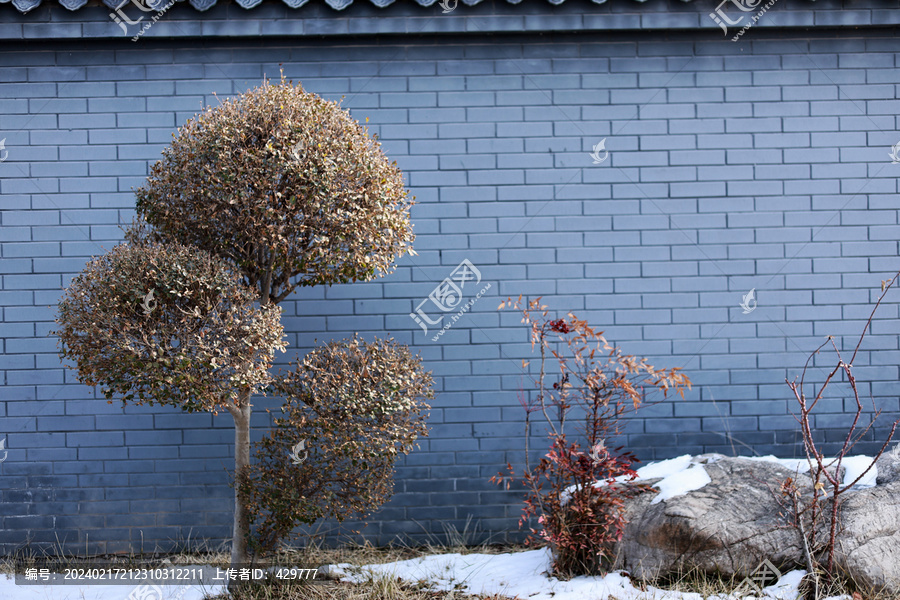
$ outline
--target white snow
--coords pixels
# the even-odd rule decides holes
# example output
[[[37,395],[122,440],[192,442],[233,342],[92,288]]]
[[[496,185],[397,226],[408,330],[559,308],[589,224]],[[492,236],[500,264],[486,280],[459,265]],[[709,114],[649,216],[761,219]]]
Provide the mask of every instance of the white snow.
[[[794,570],[784,575],[774,584],[764,589],[768,595],[779,600],[797,600],[799,593],[799,586],[804,575],[806,575],[806,571],[798,570]],[[851,598],[848,596],[838,597],[841,598]]]
[[[858,455],[856,456],[845,456],[842,461],[842,466],[846,468],[842,484],[847,485],[851,483],[864,472],[872,462],[872,458],[867,456]],[[871,470],[860,480],[855,487],[862,488],[873,487],[876,485],[877,473],[877,467],[873,466]]]
[[[654,499],[654,503],[700,488],[710,482],[704,470],[702,474],[693,471],[687,475],[682,475],[692,464],[692,455],[684,455],[679,457],[650,463],[636,470],[637,476],[633,481],[660,478],[664,479],[654,485],[663,491],[663,486],[667,490]],[[561,504],[566,505],[571,495],[580,486],[574,485],[565,489],[561,495]],[[593,487],[601,487],[607,485],[607,480],[601,480],[593,483]],[[619,476],[613,479],[618,482],[631,481],[627,476]],[[702,481],[705,475],[706,480]]]
[[[872,462],[872,457],[861,455],[845,456],[842,460],[841,464],[845,469],[842,485],[846,485],[853,482]],[[797,473],[809,473],[809,462],[805,459],[783,459],[769,455],[757,457],[746,457],[755,460],[776,462]],[[877,467],[873,465],[871,469],[854,488],[866,488],[875,486],[877,477]],[[836,463],[836,457],[825,462],[826,467]]]
[[[809,464],[806,458],[778,458],[772,455],[768,455],[764,456],[742,457],[752,460],[767,462],[771,462],[779,464],[791,471],[801,474],[809,471]]]
[[[651,504],[656,504],[674,497],[686,494],[691,491],[699,490],[712,481],[702,465],[694,463],[683,470],[667,476],[654,485],[661,491],[652,501]]]
[[[636,470],[637,474],[636,482],[649,479],[663,478],[653,486],[661,491],[651,503],[655,504],[700,489],[712,481],[702,464],[696,463],[693,455],[683,455],[675,458],[650,463]],[[850,483],[872,463],[872,457],[858,455],[844,457],[842,464],[845,468],[844,484]],[[772,455],[765,456],[751,456],[738,457],[753,460],[777,463],[796,473],[805,473],[809,471],[809,462],[804,458],[779,458]],[[873,467],[854,488],[872,487],[876,484],[877,468]],[[561,501],[564,506],[578,486],[570,486],[561,493]],[[607,485],[607,481],[602,480],[593,483],[594,488]],[[630,481],[626,476],[615,477],[614,481]]]
[[[328,566],[329,573],[346,581],[362,583],[379,576],[398,578],[408,583],[426,582],[432,589],[442,591],[458,590],[470,594],[496,594],[530,600],[703,600],[701,594],[666,590],[650,586],[644,591],[634,586],[626,572],[611,573],[604,576],[580,576],[567,581],[561,581],[547,575],[551,562],[550,551],[545,549],[499,554],[439,554],[385,564],[356,567],[346,563]],[[763,600],[795,600],[798,596],[798,585],[805,571],[793,571],[784,575],[775,585],[764,588]],[[729,596],[710,596],[708,600],[726,600]],[[828,600],[846,600],[835,598]]]
[[[224,585],[216,585],[208,586],[199,584],[182,586],[170,585],[142,587],[133,583],[126,585],[96,585],[84,584],[62,585],[45,585],[39,584],[17,585],[10,575],[0,575],[0,599],[5,600],[129,600],[129,595],[135,590],[133,598],[137,600],[201,600],[209,595],[221,594],[224,590]]]
[[[688,454],[675,458],[650,463],[643,467],[636,469],[639,479],[663,478],[687,469],[690,465],[692,460],[692,456]]]

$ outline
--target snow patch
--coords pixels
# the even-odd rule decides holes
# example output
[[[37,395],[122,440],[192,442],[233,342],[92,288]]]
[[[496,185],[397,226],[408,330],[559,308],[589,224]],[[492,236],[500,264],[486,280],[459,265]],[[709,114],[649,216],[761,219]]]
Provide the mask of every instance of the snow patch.
[[[872,462],[872,457],[861,455],[845,456],[842,460],[841,464],[845,469],[842,485],[847,485],[853,482]],[[809,462],[805,459],[794,459],[778,458],[771,455],[755,457],[745,457],[754,460],[777,463],[797,473],[809,473]],[[872,466],[871,470],[853,487],[861,489],[875,486],[878,472],[876,466]],[[824,462],[827,467],[833,466],[838,459],[834,458]]]
[[[500,594],[507,597],[534,600],[675,600],[703,600],[701,594],[666,590],[650,586],[645,590],[635,587],[625,571],[610,573],[604,576],[579,576],[564,582],[548,575],[552,558],[548,548],[530,551],[489,555],[485,554],[455,554],[433,555],[386,564],[357,567],[344,563],[327,567],[329,572],[345,581],[363,583],[378,577],[399,578],[408,583],[425,582],[435,591],[457,590],[469,594]],[[798,595],[798,586],[805,571],[793,571],[786,574],[774,585],[763,589],[761,600],[794,600]],[[726,595],[713,595],[705,600],[736,600]],[[850,600],[846,597],[828,600]]]
[[[751,460],[775,463],[781,465],[789,470],[799,474],[806,473],[809,471],[809,464],[806,458],[778,458],[773,455],[764,456],[742,457]]]
[[[636,482],[651,479],[663,479],[654,486],[661,490],[666,489],[665,496],[660,499],[654,499],[654,503],[701,488],[711,481],[702,466],[694,464],[692,455],[685,455],[674,458],[650,463],[636,470],[637,478],[633,479],[627,476],[618,476],[612,480],[616,482],[634,481]],[[573,492],[579,489],[580,485],[573,485],[566,488],[561,494],[561,502],[563,506],[567,504]],[[593,487],[597,488],[607,485],[607,480],[601,480],[593,483]],[[692,466],[700,467],[700,472],[693,471]],[[683,476],[688,470],[692,471]]]
[[[693,491],[699,490],[711,482],[711,478],[702,465],[694,463],[683,470],[669,475],[654,485],[661,491],[652,501],[651,504],[656,504],[674,497],[683,495]]]
[[[640,479],[665,478],[669,476],[685,470],[690,466],[692,460],[692,456],[688,454],[674,458],[647,464],[647,465],[636,470]]]
[[[851,483],[865,471],[872,462],[872,458],[867,456],[859,455],[855,456],[845,456],[841,464],[845,468],[845,472],[842,484],[847,486]],[[877,472],[877,467],[873,466],[860,481],[856,484],[855,488],[867,488],[876,486]]]
[[[635,482],[651,479],[663,479],[653,486],[660,489],[660,494],[651,502],[654,504],[700,489],[712,481],[702,465],[694,462],[696,458],[691,455],[683,455],[675,458],[650,463],[636,470],[637,476]],[[808,473],[810,463],[804,458],[778,458],[773,455],[736,457],[751,460],[776,463],[795,473]],[[845,485],[851,482],[863,472],[873,460],[870,456],[846,456],[841,463],[846,468],[844,480]],[[873,467],[854,488],[872,487],[876,484],[877,468]],[[566,488],[561,494],[561,502],[563,506],[567,504],[571,496],[580,486],[574,485]],[[592,487],[598,488],[607,485],[607,480],[593,482]],[[633,481],[626,476],[614,477],[615,482]]]

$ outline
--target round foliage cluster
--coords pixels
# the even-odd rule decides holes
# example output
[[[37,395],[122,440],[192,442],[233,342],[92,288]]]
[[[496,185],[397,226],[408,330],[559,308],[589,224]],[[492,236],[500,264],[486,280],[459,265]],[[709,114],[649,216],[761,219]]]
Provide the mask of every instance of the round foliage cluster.
[[[401,171],[383,153],[378,142],[339,105],[284,81],[277,85],[265,84],[204,112],[181,127],[144,186],[137,191],[137,211],[166,239],[201,247],[236,264],[250,285],[260,291],[263,302],[283,300],[295,287],[366,280],[393,270],[393,259],[411,250],[413,235],[408,213],[413,201],[408,199]]]
[[[388,500],[393,490],[394,463],[400,454],[409,454],[418,436],[428,435],[424,420],[429,407],[426,401],[433,398],[431,375],[422,369],[420,358],[412,355],[407,347],[390,340],[377,340],[370,343],[354,338],[317,347],[273,386],[287,399],[273,429],[257,444],[256,459],[245,487],[251,512],[257,523],[257,541],[263,548],[271,548],[281,539],[287,538],[298,523],[310,524],[321,518],[331,517],[341,521],[352,515],[366,516]]]
[[[275,350],[285,350],[280,308],[275,305],[258,306],[256,291],[246,286],[226,262],[203,251],[177,244],[120,244],[104,256],[93,259],[68,287],[59,304],[57,323],[62,356],[75,361],[79,382],[100,387],[108,400],[119,394],[124,401],[179,405],[188,411],[224,409],[236,402],[241,387],[258,391],[272,379],[267,370],[273,360]]]

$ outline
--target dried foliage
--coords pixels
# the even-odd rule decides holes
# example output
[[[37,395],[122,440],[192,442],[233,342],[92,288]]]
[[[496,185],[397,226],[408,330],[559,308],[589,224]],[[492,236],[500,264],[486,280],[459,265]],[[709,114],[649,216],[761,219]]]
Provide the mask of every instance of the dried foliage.
[[[59,306],[61,353],[76,362],[80,381],[101,387],[108,398],[177,405],[188,411],[228,409],[235,421],[235,507],[232,566],[247,563],[250,520],[242,490],[249,488],[251,397],[274,382],[268,372],[275,350],[285,349],[278,305],[297,287],[365,280],[391,272],[395,258],[412,251],[411,205],[400,170],[389,161],[368,131],[337,105],[282,80],[279,85],[264,84],[199,115],[181,127],[137,195],[138,220],[126,235],[128,243],[93,261],[73,282]],[[308,486],[309,473],[299,468],[274,491],[271,478],[257,481],[267,507],[282,512],[271,517],[268,532],[281,534],[285,523],[371,508],[388,496],[392,463],[398,452],[407,452],[416,436],[425,432],[417,399],[430,393],[430,379],[400,346],[352,343],[317,350],[275,389],[290,398],[272,440],[305,437],[330,457]],[[279,505],[284,493],[299,489],[310,496],[298,506]],[[286,458],[283,447],[256,474]]]
[[[224,261],[201,250],[177,244],[119,244],[108,253],[91,261],[66,290],[58,306],[58,334],[61,354],[76,363],[79,382],[100,387],[108,400],[119,394],[123,402],[173,404],[190,412],[202,410],[218,411],[237,404],[239,387],[258,391],[271,381],[267,370],[273,360],[275,350],[284,350],[283,331],[280,321],[281,309],[274,305],[258,306],[255,291],[242,284],[240,276]]]
[[[647,490],[641,483],[629,486],[614,485],[621,481],[631,482],[637,476],[631,465],[638,461],[631,453],[622,451],[621,447],[610,450],[602,446],[602,441],[587,452],[582,451],[577,443],[567,443],[563,435],[554,439],[552,448],[533,470],[523,475],[524,483],[532,488],[525,500],[522,521],[539,514],[540,533],[532,529],[532,534],[550,545],[554,558],[553,569],[556,574],[566,577],[604,573],[611,565],[614,558],[615,542],[621,539],[626,523],[624,516],[626,498]],[[542,487],[545,482],[549,483],[550,491],[544,494]]]
[[[621,349],[608,344],[604,336],[570,313],[566,319],[549,319],[547,308],[536,298],[523,309],[521,295],[518,300],[507,299],[499,308],[510,307],[522,311],[522,322],[530,325],[532,351],[537,344],[540,352],[539,376],[534,382],[537,394],[534,401],[527,400],[524,393],[520,399],[525,411],[525,469],[521,479],[527,491],[520,527],[537,515],[541,530],[531,529],[530,543],[549,543],[554,553],[553,571],[562,576],[603,573],[610,561],[614,545],[622,536],[624,525],[624,496],[642,491],[641,486],[612,485],[616,482],[633,480],[635,473],[631,467],[637,458],[620,448],[607,448],[607,442],[619,434],[621,417],[641,405],[645,386],[664,392],[674,391],[682,395],[691,382],[678,368],[656,369],[644,359],[622,353]],[[540,412],[549,431],[550,451],[533,469],[529,466],[531,415]],[[512,464],[507,464],[508,474],[499,474],[491,480],[509,486],[517,479]],[[567,440],[566,424],[574,412],[575,434],[584,445]],[[548,374],[548,358],[556,359],[558,373]],[[523,370],[529,365],[523,360]]]
[[[258,547],[271,548],[280,540],[287,538],[295,527],[328,517],[342,521],[350,515],[368,515],[391,497],[394,464],[399,455],[410,453],[418,436],[428,435],[425,423],[427,400],[433,398],[431,375],[422,369],[420,359],[411,355],[407,347],[391,340],[368,342],[356,338],[330,343],[314,350],[275,384],[276,390],[287,399],[273,429],[256,446],[256,458],[245,488],[251,513],[258,524],[256,539]],[[303,447],[302,461],[292,458],[291,450]]]
[[[408,213],[412,202],[407,196],[401,171],[383,153],[378,142],[340,106],[283,80],[279,85],[264,84],[201,114],[181,127],[143,187],[137,191],[137,211],[154,227],[159,238],[197,246],[236,264],[250,286],[258,289],[262,302],[282,301],[295,287],[364,280],[392,271],[394,258],[411,251],[413,236]]]
[[[825,583],[833,585],[840,575],[834,561],[834,553],[838,543],[840,510],[843,494],[855,486],[874,468],[877,461],[888,447],[900,423],[900,419],[893,422],[886,438],[869,464],[853,481],[842,482],[842,461],[873,427],[881,412],[875,405],[873,399],[871,418],[868,424],[861,423],[864,411],[852,367],[876,312],[888,291],[900,277],[900,272],[889,280],[881,282],[881,293],[864,327],[852,354],[846,362],[831,335],[809,356],[798,380],[785,380],[799,406],[799,414],[795,416],[801,426],[804,448],[813,485],[811,490],[802,490],[791,477],[781,483],[779,492],[785,499],[783,505],[787,509],[788,523],[799,531],[804,548],[806,564],[811,582],[807,597],[817,600],[828,595],[820,591],[820,571],[824,574]],[[812,421],[815,408],[832,382],[844,378],[849,384],[856,412],[835,459],[826,459],[816,443]],[[837,363],[817,389],[813,388],[808,396],[807,372],[813,359],[829,343],[837,354]]]

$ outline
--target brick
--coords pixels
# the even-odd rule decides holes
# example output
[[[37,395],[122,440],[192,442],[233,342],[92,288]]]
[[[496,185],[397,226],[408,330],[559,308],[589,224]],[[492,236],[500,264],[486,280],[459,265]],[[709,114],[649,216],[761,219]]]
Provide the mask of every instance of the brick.
[[[51,470],[7,462],[13,492],[22,493],[26,476],[56,488],[57,527],[83,528],[61,520],[81,503],[108,501],[85,534],[106,528],[98,552],[130,541],[137,525],[149,539],[168,539],[170,527],[200,526],[225,538],[230,496],[220,464],[233,443],[228,416],[184,415],[166,409],[107,405],[60,367],[52,325],[61,288],[86,260],[122,238],[117,224],[133,215],[134,194],[176,127],[206,104],[252,85],[281,62],[287,75],[331,99],[350,93],[344,104],[382,136],[387,157],[398,162],[419,202],[412,210],[419,256],[404,258],[393,275],[372,282],[303,289],[284,303],[288,339],[302,355],[324,334],[387,333],[418,348],[440,391],[432,412],[433,435],[398,468],[398,485],[433,491],[434,480],[449,487],[446,493],[408,493],[374,520],[379,528],[392,519],[403,532],[414,518],[434,528],[435,515],[452,520],[479,503],[485,519],[514,525],[515,515],[502,495],[485,499],[487,467],[520,446],[519,359],[534,360],[517,315],[495,311],[498,296],[541,295],[553,311],[574,310],[632,352],[650,355],[663,366],[687,366],[696,394],[628,424],[628,443],[646,459],[710,449],[731,450],[726,431],[761,452],[797,448],[780,381],[806,359],[791,344],[814,347],[828,333],[851,345],[897,250],[896,183],[887,153],[896,140],[895,47],[878,33],[855,38],[803,40],[754,39],[749,43],[582,41],[499,46],[495,43],[403,46],[351,46],[325,54],[311,47],[226,50],[180,49],[18,53],[0,72],[0,122],[12,157],[0,171],[0,343],[7,359],[0,415],[34,428],[7,434],[8,445],[32,461],[55,461]],[[413,305],[465,257],[477,264],[495,299],[481,302],[435,342],[407,316]],[[887,303],[868,340],[871,352],[858,367],[868,390],[896,404],[897,305]],[[304,33],[364,32],[405,33],[398,21],[355,18],[328,24],[305,23]],[[611,14],[583,18],[585,26],[640,28],[641,15]],[[515,20],[480,17],[477,25],[507,31],[541,21],[532,16]],[[605,136],[612,155],[608,165],[591,168],[588,149]],[[134,497],[155,494],[158,518],[145,527]],[[759,309],[743,316],[737,303],[750,287],[757,289]],[[266,29],[262,22],[216,25],[224,35]],[[689,26],[661,12],[643,19],[644,26]],[[801,11],[787,12],[788,26],[804,23]],[[568,14],[545,25],[572,29]],[[840,401],[824,405],[827,415],[841,415]],[[446,19],[431,30],[460,32]],[[269,422],[261,411],[253,421],[261,431]],[[187,483],[205,486],[203,499]]]

